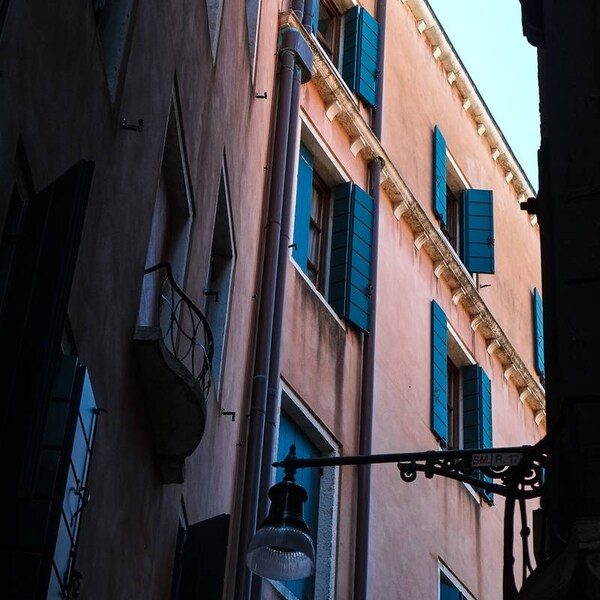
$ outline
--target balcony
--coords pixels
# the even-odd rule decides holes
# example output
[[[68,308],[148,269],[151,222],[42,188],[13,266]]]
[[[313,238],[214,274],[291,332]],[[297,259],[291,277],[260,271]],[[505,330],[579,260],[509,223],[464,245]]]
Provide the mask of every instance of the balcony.
[[[142,377],[144,393],[143,403],[147,413],[160,477],[163,483],[183,483],[185,474],[184,469],[185,458],[196,449],[203,436],[206,419],[206,402],[211,385],[211,363],[213,351],[213,336],[208,322],[203,314],[187,296],[174,280],[169,263],[160,263],[145,270],[140,323],[135,328],[134,341]]]

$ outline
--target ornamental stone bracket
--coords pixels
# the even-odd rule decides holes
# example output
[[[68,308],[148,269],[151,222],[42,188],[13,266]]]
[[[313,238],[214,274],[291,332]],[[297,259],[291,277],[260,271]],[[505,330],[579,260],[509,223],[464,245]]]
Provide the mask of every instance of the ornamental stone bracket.
[[[391,201],[394,215],[398,219],[403,218],[412,230],[416,248],[427,253],[435,266],[435,276],[446,281],[453,293],[453,303],[462,305],[470,316],[472,329],[480,333],[489,347],[493,342],[493,354],[519,391],[525,389],[531,391],[526,400],[535,414],[535,420],[538,425],[545,423],[545,391],[533,376],[480,296],[474,281],[438,227],[432,223],[427,214],[405,182],[384,148],[362,116],[358,102],[314,37],[307,32],[293,11],[280,13],[280,26],[290,26],[299,30],[314,54],[312,82],[327,107],[327,117],[340,123],[357,151],[367,162],[379,157],[383,162],[381,186]],[[497,138],[489,139],[492,148],[500,150],[496,161],[510,166],[510,172],[515,173],[511,183],[519,195],[533,194],[527,180],[506,145],[501,134],[489,116],[488,120],[480,120],[486,127],[485,135],[489,137],[493,132],[497,132]],[[427,6],[420,0],[406,0],[411,10],[418,5]],[[481,104],[481,100],[473,85],[473,98],[468,97],[472,103],[476,100]],[[443,41],[439,39],[437,45],[444,50]],[[462,70],[459,75],[469,80]]]

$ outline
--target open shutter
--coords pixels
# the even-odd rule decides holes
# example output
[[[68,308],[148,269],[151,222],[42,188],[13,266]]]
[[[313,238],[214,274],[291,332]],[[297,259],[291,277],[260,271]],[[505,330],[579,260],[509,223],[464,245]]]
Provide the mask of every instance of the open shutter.
[[[494,273],[495,269],[494,260],[493,195],[492,191],[486,190],[468,189],[463,194],[463,261],[467,269],[473,273]]]
[[[491,382],[480,365],[471,365],[463,368],[463,433],[464,449],[492,448],[492,417],[491,394]],[[479,490],[486,500],[491,503],[492,499],[492,494]],[[476,471],[481,479],[491,482],[490,478]]]
[[[342,76],[352,91],[357,94],[368,106],[375,106],[376,102],[377,80],[378,76],[377,61],[379,38],[379,26],[376,20],[364,9],[356,5],[345,14],[344,35],[344,51],[342,67]]]
[[[448,433],[448,386],[447,363],[447,322],[446,315],[437,302],[432,300],[432,321],[431,338],[432,368],[431,375],[432,379],[431,414],[431,428],[443,447],[447,446]]]
[[[328,302],[339,315],[363,331],[368,331],[369,326],[372,268],[373,202],[373,198],[357,186],[347,183],[336,187],[333,191],[334,202]]]
[[[319,0],[314,0],[313,5],[312,31],[312,33],[316,36],[318,31],[319,11]]]
[[[543,316],[543,306],[542,299],[537,288],[534,288],[533,297],[534,321],[535,347],[535,367],[538,374],[543,380],[545,376],[544,345]]]
[[[313,156],[302,143],[300,149],[297,186],[295,218],[292,256],[305,273],[307,272],[307,263],[309,236],[310,214],[312,191],[313,167]]]
[[[433,168],[433,188],[434,192],[433,203],[433,207],[434,213],[444,227],[447,222],[446,199],[446,141],[437,125],[434,129],[434,145]]]
[[[56,530],[48,525],[47,500],[34,497],[32,490],[37,483],[35,477],[43,447],[42,436],[54,381],[69,299],[93,171],[93,162],[80,161],[33,197],[23,208],[23,224],[12,254],[7,292],[0,313],[0,337],[7,348],[11,349],[0,363],[0,380],[2,384],[2,417],[0,421],[0,447],[4,508],[1,518],[1,544],[13,554],[3,582],[8,595],[25,599],[33,597],[35,589],[47,589],[55,543]]]
[[[60,506],[58,518],[58,531],[52,564],[52,570],[47,600],[58,600],[64,597],[63,592],[67,588],[74,563],[75,551],[82,512],[88,500],[87,480],[96,425],[97,409],[87,370],[79,364],[76,357],[64,356],[60,367],[58,382],[50,406],[44,438],[44,444],[40,464],[44,465],[50,452],[59,452],[61,456],[62,471],[57,480],[56,500]],[[71,397],[66,401],[64,389],[72,388]],[[45,476],[51,474],[46,465]],[[65,379],[70,385],[64,384]]]
[[[287,455],[291,444],[296,445],[296,454],[298,458],[315,458],[322,455],[304,432],[295,424],[285,412],[281,412],[279,429],[277,459],[281,462]],[[307,491],[308,498],[303,507],[304,517],[309,529],[315,548],[317,548],[318,518],[319,514],[320,479],[320,470],[316,468],[297,469],[295,481]],[[312,598],[314,594],[315,575],[307,579],[283,582],[286,587],[292,591],[297,598]],[[283,479],[283,469],[279,469],[277,477],[278,482]]]
[[[222,514],[189,526],[185,532],[185,540],[181,556],[181,576],[176,600],[221,600],[223,591],[230,519],[230,515]]]

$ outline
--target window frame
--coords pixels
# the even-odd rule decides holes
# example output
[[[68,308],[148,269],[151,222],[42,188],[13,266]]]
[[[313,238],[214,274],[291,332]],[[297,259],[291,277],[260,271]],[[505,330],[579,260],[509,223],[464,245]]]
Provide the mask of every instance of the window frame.
[[[444,578],[459,591],[462,596],[462,600],[476,600],[475,596],[471,594],[464,585],[440,559],[438,559],[438,582],[437,586],[438,592],[438,600],[441,600],[441,592],[442,578]]]
[[[328,280],[329,255],[331,246],[331,234],[332,190],[324,181],[317,171],[313,167],[311,202],[309,214],[309,239],[307,257],[307,275],[321,294],[326,295]],[[312,254],[312,236],[314,231],[318,232],[317,247],[314,258]],[[313,215],[313,211],[315,196],[319,198],[316,219]]]
[[[337,553],[337,528],[340,484],[339,477],[339,469],[332,467],[323,467],[321,471],[318,530],[316,552],[315,579],[314,598],[335,598],[336,557]],[[276,450],[279,442],[279,416],[282,410],[296,424],[324,456],[339,456],[339,445],[333,437],[314,416],[286,382],[281,380],[279,399],[279,410],[276,424],[277,436],[274,446]],[[287,600],[300,600],[280,581],[268,580],[281,596]],[[279,476],[276,469],[272,469],[272,484]]]
[[[313,32],[320,46],[331,60],[334,65],[338,64],[341,48],[342,15],[334,3],[330,0],[316,0],[317,12],[315,16],[313,26],[315,30]],[[331,24],[331,42],[329,42],[319,29],[321,10],[327,13],[330,18]]]

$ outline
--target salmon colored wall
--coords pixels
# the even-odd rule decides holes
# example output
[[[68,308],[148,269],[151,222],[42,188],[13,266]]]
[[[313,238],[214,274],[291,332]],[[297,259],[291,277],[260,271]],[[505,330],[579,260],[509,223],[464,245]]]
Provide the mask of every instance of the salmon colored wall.
[[[433,127],[439,124],[453,158],[472,187],[494,190],[496,274],[476,277],[476,283],[492,285],[478,291],[532,373],[533,369],[532,288],[540,286],[539,233],[519,207],[514,188],[505,181],[503,169],[493,161],[488,141],[478,135],[471,115],[464,111],[457,90],[448,84],[444,71],[417,30],[407,4],[388,1],[386,49],[383,145],[399,172],[433,223],[432,200]],[[430,424],[431,368],[431,300],[435,297],[446,313],[449,323],[492,381],[494,446],[533,444],[545,432],[535,424],[531,409],[520,401],[514,382],[505,380],[501,363],[487,352],[487,341],[470,327],[470,317],[462,305],[452,303],[452,291],[444,280],[435,277],[430,257],[414,245],[414,236],[406,221],[394,218],[391,202],[382,190],[381,200],[378,284],[374,439],[373,452],[396,452],[438,449]],[[463,484],[442,478],[426,479],[421,474],[413,484],[403,483],[394,465],[373,466],[372,488],[369,588],[369,598],[437,598],[439,556],[479,600],[500,599],[504,501],[496,495],[493,508],[479,502]],[[354,332],[346,333],[296,267],[288,269],[282,373],[286,380],[341,445],[343,454],[355,453],[358,433],[360,341]],[[311,83],[304,88],[301,101],[304,118],[317,129],[327,149],[361,188],[367,185],[367,164],[348,150],[351,142],[336,118],[331,124],[325,116],[326,106]],[[354,552],[345,545],[352,540],[355,525],[350,496],[340,496],[337,598],[351,598]],[[352,468],[341,468],[342,477],[355,481]],[[342,493],[354,493],[355,482]],[[374,15],[374,3],[364,3]]]
[[[455,87],[449,85],[442,65],[433,58],[431,46],[417,30],[415,21],[407,6],[400,3],[388,3],[387,25],[393,28],[393,35],[386,36],[383,143],[405,181],[433,222],[437,222],[432,212],[433,183],[432,166],[434,125],[439,126],[446,140],[447,148],[472,188],[493,189],[494,197],[495,252],[496,270],[494,275],[479,275],[478,282],[492,286],[480,289],[480,294],[522,358],[533,373],[533,331],[530,321],[532,313],[532,289],[541,287],[539,240],[539,230],[531,225],[527,214],[521,210],[513,187],[505,181],[503,168],[492,159],[490,146],[485,138],[478,136],[472,115],[462,108],[463,100]],[[524,316],[515,320],[515,314]]]

